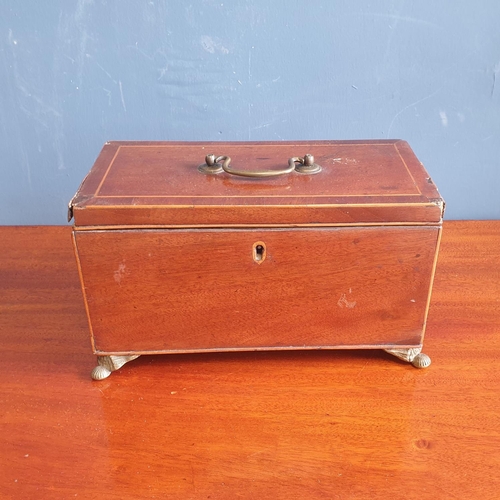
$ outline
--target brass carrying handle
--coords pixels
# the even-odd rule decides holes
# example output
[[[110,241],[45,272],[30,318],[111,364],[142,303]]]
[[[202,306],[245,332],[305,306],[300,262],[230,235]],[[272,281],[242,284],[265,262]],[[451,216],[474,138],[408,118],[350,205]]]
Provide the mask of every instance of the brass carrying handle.
[[[288,174],[294,171],[306,174],[313,174],[321,172],[321,168],[318,164],[314,163],[314,157],[308,153],[302,157],[293,157],[288,160],[288,167],[280,170],[269,170],[257,171],[239,170],[230,166],[231,160],[230,156],[217,156],[213,154],[208,154],[205,158],[205,163],[198,166],[199,171],[206,174],[217,174],[223,172],[237,176],[259,178],[273,177]]]

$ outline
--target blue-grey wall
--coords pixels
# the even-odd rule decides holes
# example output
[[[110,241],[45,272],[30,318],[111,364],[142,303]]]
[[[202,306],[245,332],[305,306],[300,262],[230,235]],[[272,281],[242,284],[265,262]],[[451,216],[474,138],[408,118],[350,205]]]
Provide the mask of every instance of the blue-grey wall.
[[[106,140],[265,140],[402,138],[408,140],[435,180],[447,202],[447,218],[500,218],[500,1],[360,0],[215,0],[49,0],[0,0],[0,224],[65,224],[66,206]]]

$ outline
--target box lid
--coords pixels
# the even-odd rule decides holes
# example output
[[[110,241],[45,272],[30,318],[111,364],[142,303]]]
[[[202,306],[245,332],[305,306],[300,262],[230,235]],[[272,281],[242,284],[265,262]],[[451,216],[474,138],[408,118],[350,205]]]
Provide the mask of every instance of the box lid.
[[[249,142],[111,142],[105,144],[93,167],[70,203],[69,215],[75,217],[75,226],[157,226],[190,227],[281,226],[421,223],[438,224],[442,221],[444,203],[431,179],[406,142],[398,140],[371,140],[365,141]],[[314,155],[314,164],[321,167],[317,173],[302,173],[295,170],[303,167],[302,163],[313,163],[304,155]],[[292,170],[285,174],[262,177],[239,176],[226,172],[231,170],[250,175],[261,172]],[[203,166],[208,153],[220,158],[214,168]]]

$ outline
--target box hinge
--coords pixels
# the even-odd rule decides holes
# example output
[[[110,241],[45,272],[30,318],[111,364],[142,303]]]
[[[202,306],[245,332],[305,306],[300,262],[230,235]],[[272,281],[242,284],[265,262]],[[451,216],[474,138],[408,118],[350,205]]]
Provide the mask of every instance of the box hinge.
[[[73,218],[73,199],[69,202],[68,207],[67,218],[68,224]]]

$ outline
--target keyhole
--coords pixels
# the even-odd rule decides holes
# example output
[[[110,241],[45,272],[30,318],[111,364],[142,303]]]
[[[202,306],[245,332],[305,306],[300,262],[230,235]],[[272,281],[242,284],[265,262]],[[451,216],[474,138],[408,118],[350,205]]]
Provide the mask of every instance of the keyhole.
[[[257,245],[255,250],[256,256],[255,255],[256,260],[261,261],[263,256],[264,249],[262,245]]]
[[[254,243],[253,248],[253,259],[256,263],[260,264],[265,260],[266,256],[266,247],[264,243],[259,241],[259,242]]]

